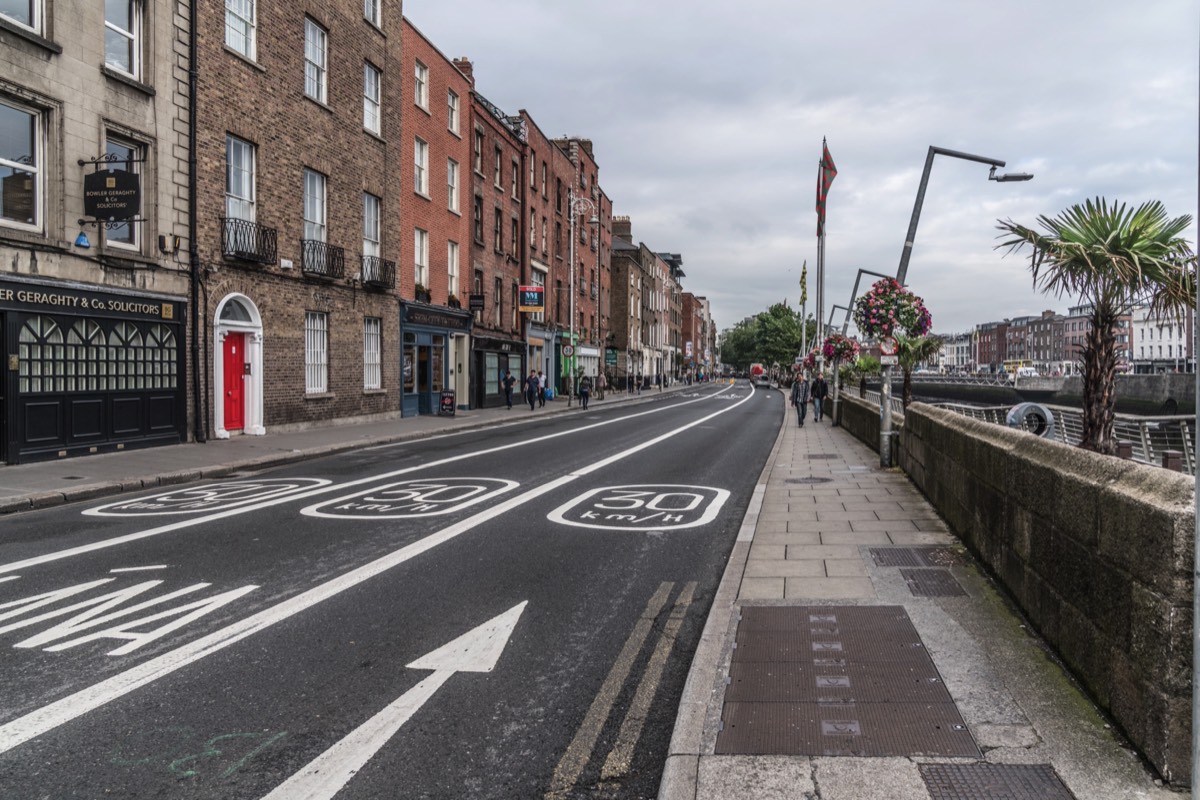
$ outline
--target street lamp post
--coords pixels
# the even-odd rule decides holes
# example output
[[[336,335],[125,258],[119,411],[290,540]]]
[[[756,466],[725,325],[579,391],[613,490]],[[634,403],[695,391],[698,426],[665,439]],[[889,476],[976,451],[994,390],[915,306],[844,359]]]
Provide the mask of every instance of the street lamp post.
[[[576,340],[575,329],[575,277],[576,217],[585,207],[591,211],[593,215],[588,224],[598,224],[595,206],[589,198],[576,196],[572,186],[568,192],[569,228],[569,263],[569,336],[571,352],[567,357],[568,387],[568,407],[572,407],[575,390],[575,377],[574,372]]]

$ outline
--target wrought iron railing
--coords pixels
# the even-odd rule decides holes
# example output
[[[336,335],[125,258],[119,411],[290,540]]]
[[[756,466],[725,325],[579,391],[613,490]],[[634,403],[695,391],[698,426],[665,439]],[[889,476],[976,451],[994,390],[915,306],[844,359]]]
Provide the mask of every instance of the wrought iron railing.
[[[303,239],[301,243],[302,247],[302,271],[306,274],[314,276],[333,279],[344,277],[344,249],[319,240]]]
[[[369,287],[389,290],[395,288],[395,262],[378,257],[363,255],[361,265],[361,279],[364,285]]]
[[[241,260],[263,264],[275,264],[277,260],[277,231],[247,220],[221,217],[222,237],[222,251],[224,255]]]

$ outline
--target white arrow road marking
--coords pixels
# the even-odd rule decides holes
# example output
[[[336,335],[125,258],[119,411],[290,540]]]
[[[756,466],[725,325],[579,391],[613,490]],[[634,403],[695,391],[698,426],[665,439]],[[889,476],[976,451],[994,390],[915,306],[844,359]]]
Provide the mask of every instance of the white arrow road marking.
[[[507,512],[586,475],[689,430],[738,407],[740,401],[640,444],[533,488],[333,579],[264,609],[246,618],[142,663],[0,726],[0,754],[138,689],[272,626],[337,595]],[[218,513],[213,518],[226,516],[235,512]],[[493,449],[509,449],[507,445]]]
[[[406,666],[412,669],[431,669],[433,673],[266,795],[264,800],[327,800],[334,797],[455,672],[492,672],[526,605],[526,601]]]

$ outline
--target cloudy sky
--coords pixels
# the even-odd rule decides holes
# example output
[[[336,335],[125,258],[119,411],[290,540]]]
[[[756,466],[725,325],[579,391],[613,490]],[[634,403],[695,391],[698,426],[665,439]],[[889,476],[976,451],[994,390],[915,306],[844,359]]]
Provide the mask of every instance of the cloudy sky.
[[[847,305],[858,268],[895,275],[926,155],[930,145],[1006,161],[1003,171],[1035,173],[1030,183],[988,182],[988,166],[945,156],[936,157],[908,271],[908,286],[927,301],[937,332],[957,332],[980,322],[1066,308],[1069,302],[1033,290],[1027,257],[996,251],[997,218],[1028,224],[1095,196],[1136,204],[1161,199],[1171,216],[1196,215],[1200,10],[1189,0],[1008,0],[1002,3],[979,0],[741,0],[735,4],[710,0],[404,0],[404,14],[450,58],[465,56],[474,61],[477,90],[510,114],[526,108],[547,134],[591,137],[614,213],[632,217],[634,237],[656,250],[683,254],[686,290],[709,297],[720,329],[784,300],[797,307],[801,264],[809,263],[809,314],[816,312],[815,183],[823,136],[839,169],[828,199],[825,316],[835,303]]]

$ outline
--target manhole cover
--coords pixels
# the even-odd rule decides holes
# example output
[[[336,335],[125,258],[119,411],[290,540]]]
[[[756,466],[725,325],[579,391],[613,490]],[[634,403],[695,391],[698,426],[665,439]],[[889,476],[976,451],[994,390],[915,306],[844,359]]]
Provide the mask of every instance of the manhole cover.
[[[947,567],[961,564],[963,560],[959,554],[948,548],[936,546],[922,546],[920,547],[872,547],[869,551],[876,565],[882,567]]]
[[[830,459],[839,458],[838,454],[830,453],[814,453],[808,455],[809,459]]]
[[[1049,764],[1014,765],[1004,764],[920,764],[919,769],[933,800],[1074,800],[1074,797],[1061,781]]]
[[[914,596],[966,596],[965,592],[948,570],[941,569],[901,569],[900,571]]]
[[[810,477],[785,479],[785,483],[792,484],[817,484],[827,482],[832,482],[831,478],[808,476]]]

